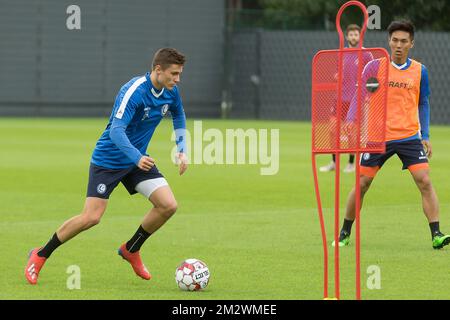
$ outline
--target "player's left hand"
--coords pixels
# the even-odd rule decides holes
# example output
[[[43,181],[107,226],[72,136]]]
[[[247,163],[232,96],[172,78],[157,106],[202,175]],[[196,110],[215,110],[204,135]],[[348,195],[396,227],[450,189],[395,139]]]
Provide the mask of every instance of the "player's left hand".
[[[188,164],[187,163],[187,158],[185,154],[183,153],[177,153],[176,158],[177,163],[179,166],[179,173],[180,175],[184,174],[184,173],[187,169]]]
[[[422,143],[425,149],[427,157],[430,158],[432,157],[432,146],[430,141],[428,140],[422,140]]]

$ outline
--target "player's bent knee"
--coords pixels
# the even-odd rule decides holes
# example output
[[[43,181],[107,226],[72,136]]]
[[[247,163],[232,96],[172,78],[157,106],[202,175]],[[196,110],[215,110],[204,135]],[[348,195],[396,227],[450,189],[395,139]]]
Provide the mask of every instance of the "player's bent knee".
[[[88,217],[97,217],[101,218],[101,217],[105,211],[107,206],[107,200],[98,198],[94,198],[90,197],[92,198],[87,198],[84,208],[82,212],[82,215]]]
[[[418,185],[421,190],[427,190],[432,188],[431,180],[428,174],[425,174],[420,177],[421,178],[416,179],[416,181]]]
[[[370,184],[369,185],[365,184],[363,185],[361,185],[361,189],[360,189],[362,194],[368,193],[366,192],[369,190]]]
[[[409,169],[409,170],[413,176],[416,183],[420,190],[426,191],[432,188],[431,180],[429,174],[429,170],[428,163],[421,163],[423,164],[413,165],[407,168]]]
[[[174,200],[164,204],[161,209],[162,209],[163,214],[166,218],[170,218],[176,211],[178,207],[177,202]]]
[[[365,194],[369,189],[373,180],[373,178],[372,177],[362,176],[360,180],[360,186],[361,194]]]
[[[94,226],[99,224],[101,219],[99,218],[89,218],[85,220],[85,226],[86,228],[90,228]]]
[[[84,228],[87,229],[99,224],[101,220],[101,217],[103,213],[103,210],[102,212],[88,213],[83,214],[83,220]]]
[[[174,215],[177,210],[178,206],[177,201],[176,203],[175,199],[167,202],[165,202],[156,207],[158,208],[161,215],[166,219],[168,219]]]

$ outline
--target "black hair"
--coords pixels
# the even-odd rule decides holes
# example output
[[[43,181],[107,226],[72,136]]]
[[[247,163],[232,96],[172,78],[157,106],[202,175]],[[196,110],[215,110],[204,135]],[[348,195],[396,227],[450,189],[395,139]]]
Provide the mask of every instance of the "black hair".
[[[398,31],[404,31],[409,33],[410,35],[411,40],[414,40],[414,36],[415,28],[412,22],[407,20],[401,20],[397,21],[394,21],[389,25],[387,29],[389,33],[389,37],[391,37],[393,32]]]

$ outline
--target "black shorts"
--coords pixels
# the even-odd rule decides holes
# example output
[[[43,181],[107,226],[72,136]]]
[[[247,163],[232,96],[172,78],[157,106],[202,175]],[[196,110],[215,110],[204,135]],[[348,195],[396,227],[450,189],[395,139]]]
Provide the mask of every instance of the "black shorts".
[[[163,176],[158,170],[156,166],[154,166],[148,171],[144,171],[135,166],[124,169],[111,169],[97,166],[92,163],[90,164],[89,179],[87,190],[87,197],[96,197],[106,199],[108,199],[115,187],[121,182],[131,195],[137,193],[135,189],[136,185],[143,181],[159,178],[163,178]]]
[[[361,166],[368,167],[377,167],[381,168],[388,159],[395,154],[399,157],[403,164],[402,170],[404,170],[411,166],[424,163],[428,163],[428,159],[424,148],[422,142],[418,138],[413,140],[406,141],[400,142],[386,142],[386,152],[382,154],[376,153],[364,153],[361,158]]]

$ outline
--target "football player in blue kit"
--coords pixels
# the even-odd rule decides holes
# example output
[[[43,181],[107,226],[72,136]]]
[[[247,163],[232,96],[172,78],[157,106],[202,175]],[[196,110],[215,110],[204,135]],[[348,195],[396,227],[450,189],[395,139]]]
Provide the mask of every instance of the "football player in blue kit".
[[[86,200],[83,211],[62,224],[45,246],[31,250],[25,270],[25,277],[30,284],[36,284],[41,269],[54,250],[75,236],[99,223],[106,209],[109,197],[116,186],[121,182],[130,194],[140,193],[152,203],[153,207],[144,217],[140,226],[133,236],[118,249],[118,254],[130,263],[135,273],[142,278],[148,280],[152,277],[140,258],[139,251],[144,241],[161,227],[177,210],[177,202],[165,178],[158,170],[153,159],[145,152],[155,130],[167,111],[172,114],[177,146],[177,161],[179,165],[179,174],[182,175],[187,169],[185,138],[186,118],[177,86],[185,61],[185,56],[173,48],[162,48],[155,53],[152,64],[152,71],[132,79],[123,86],[116,97],[114,106],[107,126],[97,143],[91,158]]]

